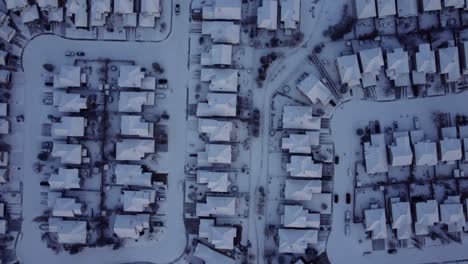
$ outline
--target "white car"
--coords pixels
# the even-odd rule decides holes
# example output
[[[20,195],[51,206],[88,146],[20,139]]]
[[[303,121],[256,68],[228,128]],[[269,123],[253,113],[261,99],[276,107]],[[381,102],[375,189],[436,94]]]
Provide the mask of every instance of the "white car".
[[[347,224],[345,226],[345,236],[349,236],[350,234],[350,226],[351,225]]]

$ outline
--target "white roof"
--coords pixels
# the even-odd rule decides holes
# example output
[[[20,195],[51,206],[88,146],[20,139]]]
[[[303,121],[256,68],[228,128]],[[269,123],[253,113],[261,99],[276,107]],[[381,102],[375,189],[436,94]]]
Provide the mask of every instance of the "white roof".
[[[57,174],[51,174],[49,179],[48,182],[50,186],[51,189],[80,189],[81,187],[79,174],[79,170],[75,169],[59,168],[59,170]]]
[[[440,10],[442,9],[442,5],[441,0],[422,0],[423,10],[423,11],[427,12],[428,11],[433,11]]]
[[[28,6],[28,4],[27,0],[6,0],[6,6],[8,10],[18,10],[22,9],[27,6]]]
[[[413,154],[412,149],[410,143],[410,138],[408,132],[405,132],[404,135],[398,136],[394,133],[394,136],[395,144],[389,146],[391,161],[391,165],[394,166],[404,166],[411,165],[413,161]]]
[[[8,134],[10,129],[8,128],[10,127],[9,120],[5,119],[0,119],[0,134]]]
[[[222,121],[211,119],[200,118],[198,121],[198,131],[203,134],[207,134],[209,141],[211,142],[215,141],[226,142],[230,141],[231,137],[231,133],[233,126],[232,122],[226,121]]]
[[[409,59],[408,53],[401,48],[397,48],[392,52],[387,52],[386,55],[387,60],[386,75],[389,79],[394,81],[395,86],[403,86],[410,84],[409,72],[410,74]]]
[[[440,209],[441,223],[445,223],[448,227],[448,231],[451,232],[459,232],[463,231],[463,227],[465,226],[466,222],[463,206],[461,203],[442,203],[444,204],[440,204]]]
[[[63,22],[64,18],[64,9],[63,7],[59,7],[57,8],[50,8],[48,12],[48,21],[51,22]]]
[[[82,214],[82,207],[81,203],[77,202],[75,198],[68,198],[60,197],[55,200],[55,201],[52,212],[52,215],[56,217],[73,217],[78,216]]]
[[[437,152],[437,146],[435,142],[426,142],[420,141],[422,142],[418,142],[414,145],[415,153],[415,164],[418,165],[428,165],[432,166],[437,165],[438,161]]]
[[[215,44],[211,46],[211,49],[209,53],[202,53],[201,56],[201,65],[203,66],[216,65],[231,65],[232,61],[232,45],[222,44]]]
[[[415,55],[416,65],[416,69],[413,73],[413,82],[417,84],[426,84],[426,74],[436,73],[437,70],[436,67],[435,53],[431,49],[430,44],[425,43],[419,45],[419,49]],[[418,73],[423,75],[421,78],[415,78]]]
[[[234,24],[234,22],[228,21],[202,21],[202,35],[210,35],[211,39],[212,39],[213,43],[219,43],[240,44],[240,25]]]
[[[416,214],[415,231],[416,235],[427,235],[429,232],[427,228],[434,225],[434,224],[439,222],[439,207],[437,201],[433,200],[429,200],[425,202],[420,202],[416,203]]]
[[[5,23],[1,26],[0,27],[0,38],[8,42],[10,42],[16,35],[16,30],[9,26]]]
[[[63,116],[59,119],[62,121],[52,123],[52,136],[55,137],[80,137],[84,136],[85,125],[86,121],[84,117],[68,116]]]
[[[21,19],[23,23],[27,23],[35,21],[39,19],[39,14],[37,5],[34,4],[26,7],[21,10]]]
[[[376,5],[375,0],[355,0],[355,5],[358,19],[362,19],[375,17],[377,16]]]
[[[418,1],[416,0],[397,0],[397,6],[398,16],[401,17],[407,17],[418,16]]]
[[[288,200],[304,201],[308,201],[312,200],[313,194],[317,194],[321,193],[322,189],[322,182],[319,180],[300,180],[286,179],[285,190],[285,199]]]
[[[4,117],[8,116],[8,103],[0,103],[0,116]]]
[[[290,134],[289,137],[283,137],[281,144],[282,149],[288,150],[290,153],[305,154],[311,154],[312,151],[311,146],[318,146],[320,139],[320,131],[308,131],[304,134]]]
[[[119,107],[118,105],[119,112],[124,112],[139,113],[143,111],[143,106],[146,105],[154,105],[154,92],[125,92],[121,91],[119,94]]]
[[[114,13],[121,14],[130,14],[134,12],[134,1],[132,0],[114,0]]]
[[[395,0],[377,0],[377,9],[379,18],[385,17],[388,16],[396,15],[396,9]]]
[[[52,157],[61,158],[61,163],[64,164],[74,164],[76,165],[81,164],[82,160],[82,145],[78,144],[70,144],[54,142],[53,144],[52,153],[51,152]]]
[[[337,58],[337,63],[338,71],[340,76],[341,84],[346,84],[349,86],[355,86],[360,84],[361,74],[357,57],[357,55],[353,54],[354,55],[350,55],[342,56]]]
[[[59,5],[58,4],[58,0],[37,0],[37,3],[39,7],[44,8],[55,7],[56,9]]]
[[[85,0],[66,0],[66,10],[68,15],[84,13],[86,13],[87,5],[87,1]]]
[[[213,117],[217,116],[224,117],[236,117],[237,108],[237,94],[233,93],[234,94],[218,93],[208,93],[207,98],[208,103],[198,103],[197,109],[197,113],[196,113],[198,117]]]
[[[120,129],[120,133],[123,135],[135,136],[144,137],[152,137],[153,135],[154,124],[143,120],[142,116],[134,115],[122,115],[121,118]]]
[[[373,174],[387,172],[388,170],[388,164],[386,147],[384,134],[371,134],[371,142],[364,142],[364,151],[366,167],[367,174]]]
[[[208,163],[213,163],[230,164],[232,161],[232,148],[230,144],[207,144],[206,147],[206,152],[208,156]]]
[[[217,264],[221,263],[226,264],[235,264],[236,262],[235,260],[214,250],[213,250],[206,246],[200,243],[198,243],[193,254],[193,256],[194,256],[204,261],[204,264]]]
[[[465,0],[444,0],[444,7],[457,8],[464,8],[465,6]]]
[[[281,24],[282,22],[284,28],[287,29],[297,29],[297,24],[299,23],[300,19],[300,8],[301,0],[282,0],[280,1],[281,9]]]
[[[241,20],[241,1],[234,0],[215,0],[213,6],[204,6],[202,11],[202,15],[203,19],[212,20]]]
[[[316,213],[309,213],[309,211],[304,209],[302,205],[285,205],[284,212],[282,216],[282,223],[284,227],[293,228],[319,228],[320,224],[320,214]]]
[[[54,106],[58,107],[59,112],[64,112],[77,113],[84,109],[87,109],[87,97],[83,96],[79,94],[66,93],[66,92],[59,90],[53,92],[53,102]]]
[[[277,28],[278,5],[278,2],[275,0],[263,0],[262,5],[257,8],[257,27],[269,30],[276,30]]]
[[[144,71],[143,73],[140,66],[121,65],[120,68],[118,80],[118,85],[119,87],[140,88],[142,87],[142,80],[145,76]]]
[[[462,158],[461,140],[456,138],[452,138],[448,139],[444,139],[440,141],[439,140],[440,150],[440,160],[443,161],[454,161],[461,160]]]
[[[122,194],[123,204],[123,208],[125,212],[142,212],[146,210],[150,204],[154,203],[156,194],[155,190],[149,190],[129,191],[125,190]]]
[[[316,117],[312,115],[313,111],[312,107],[304,106],[290,106],[286,105],[283,109],[283,115],[282,120],[284,129],[291,129],[314,130],[319,130],[321,127],[321,117]]]
[[[372,232],[372,239],[383,239],[387,238],[387,233],[386,218],[385,209],[381,208],[377,208],[379,209],[369,209],[365,210],[364,215],[365,213],[365,227],[366,231],[371,232]]]
[[[214,219],[200,219],[199,232],[199,237],[207,239],[209,243],[210,243],[217,249],[226,250],[230,250],[234,249],[234,240],[236,236],[236,228],[232,227],[220,227],[214,225]]]
[[[142,0],[140,6],[141,4],[140,13],[141,13],[145,15],[155,15],[156,17],[160,17],[161,13],[161,5],[160,0]]]
[[[8,230],[6,229],[8,229],[7,226],[7,220],[3,219],[0,219],[0,234],[6,234]]]
[[[81,68],[78,66],[62,66],[59,70],[58,74],[54,75],[54,82],[53,86],[56,88],[76,87],[80,87],[81,85]]]
[[[149,228],[149,224],[150,214],[122,215],[118,214],[115,218],[113,229],[114,233],[120,238],[131,238],[136,239],[140,237],[140,233],[146,228]]]
[[[142,159],[146,157],[146,155],[151,154],[155,152],[155,141],[148,139],[124,139],[120,142],[116,142],[116,160],[120,160],[137,161]]]
[[[206,196],[206,203],[196,203],[196,214],[198,217],[209,216],[236,216],[236,208],[237,198],[228,196],[224,197],[218,196]]]
[[[63,220],[59,218],[49,218],[49,232],[56,232],[58,236],[58,242],[62,244],[85,244],[87,240],[87,221],[81,221]]]
[[[397,233],[397,239],[407,239],[411,238],[412,234],[412,218],[411,213],[410,206],[409,202],[397,202],[391,204],[392,216],[392,229],[396,229]]]
[[[114,171],[116,178],[116,185],[130,185],[137,186],[152,187],[152,173],[148,172],[143,172],[143,169],[141,165],[120,164],[116,164]]]
[[[0,51],[0,64],[5,66],[6,64],[7,66],[7,61],[9,57],[9,53],[7,51],[1,50]]]
[[[286,171],[289,172],[290,176],[293,177],[322,178],[322,163],[314,163],[310,156],[300,156],[292,155],[290,163],[286,164]]]
[[[459,80],[461,76],[460,70],[459,53],[457,47],[448,47],[446,48],[442,48],[437,51],[439,63],[439,69],[438,69],[440,74],[447,74],[446,82],[454,82]]]
[[[279,242],[279,253],[292,253],[303,254],[308,246],[308,244],[316,244],[318,241],[318,230],[302,229],[293,229],[279,228],[278,230]]]
[[[239,75],[237,69],[227,69],[205,68],[201,68],[201,82],[210,82],[209,87],[210,91],[221,92],[237,92],[238,83]]]
[[[206,184],[208,189],[212,192],[227,192],[228,188],[231,183],[229,179],[229,174],[226,172],[219,172],[202,170],[198,170],[197,173],[197,183],[200,184]]]
[[[363,74],[364,73],[371,73],[375,75],[377,75],[381,69],[382,66],[384,66],[384,63],[382,51],[380,47],[377,48],[367,49],[359,51],[359,57],[361,64]]]
[[[297,88],[314,104],[320,102],[324,105],[327,105],[333,97],[330,90],[313,74],[309,74],[309,75],[297,84]]]
[[[95,14],[101,14],[101,16],[106,13],[110,13],[111,9],[111,1],[109,0],[91,0],[91,12]]]

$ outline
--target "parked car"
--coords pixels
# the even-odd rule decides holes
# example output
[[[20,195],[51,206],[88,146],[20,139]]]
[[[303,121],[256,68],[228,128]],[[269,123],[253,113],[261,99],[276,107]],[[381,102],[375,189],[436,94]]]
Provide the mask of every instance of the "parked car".
[[[345,213],[345,222],[348,223],[350,222],[351,218],[351,214],[349,210],[348,209]]]
[[[180,14],[180,4],[177,3],[175,6],[175,14],[178,15]]]
[[[339,199],[339,197],[336,193],[334,196],[334,203],[338,203]]]
[[[346,203],[349,204],[351,203],[351,197],[350,193],[346,193]]]
[[[335,156],[335,159],[334,160],[335,164],[339,164],[339,156]]]
[[[65,54],[65,56],[71,57],[75,56],[75,52],[71,51],[66,51]]]
[[[76,55],[79,56],[85,56],[85,53],[83,52],[76,52]]]
[[[351,225],[347,224],[345,226],[345,236],[349,236],[350,234],[350,226]]]

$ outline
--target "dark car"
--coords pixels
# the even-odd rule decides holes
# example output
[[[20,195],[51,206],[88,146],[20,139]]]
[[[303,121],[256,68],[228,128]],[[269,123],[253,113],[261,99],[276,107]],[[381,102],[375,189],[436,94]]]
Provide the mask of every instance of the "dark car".
[[[334,162],[335,164],[339,164],[339,156],[335,156]]]
[[[346,193],[346,203],[349,204],[350,204],[351,201],[351,197],[350,193]]]
[[[85,53],[83,52],[76,52],[76,55],[79,56],[85,56]]]
[[[334,196],[334,203],[338,203],[339,199],[339,197],[336,193]]]
[[[175,7],[175,14],[178,15],[180,14],[180,4],[176,4]]]

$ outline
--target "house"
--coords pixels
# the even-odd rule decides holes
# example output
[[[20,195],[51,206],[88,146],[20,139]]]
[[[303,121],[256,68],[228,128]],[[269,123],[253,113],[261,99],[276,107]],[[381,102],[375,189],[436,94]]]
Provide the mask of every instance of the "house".
[[[79,170],[75,169],[59,168],[58,173],[54,174],[51,174],[49,179],[48,182],[51,189],[80,189],[81,187],[81,181],[79,175]]]
[[[410,207],[410,202],[402,202],[398,201],[398,202],[391,203],[392,224],[392,228],[396,231],[398,239],[409,239],[413,236],[412,225],[412,219]]]
[[[79,87],[80,87],[82,82],[82,80],[81,67],[77,66],[63,66],[59,69],[59,73],[54,75],[53,82],[53,86],[56,88]]]
[[[109,0],[91,0],[90,3],[91,3],[90,14],[90,25],[93,26],[105,26],[107,22],[107,18],[109,15],[111,11],[111,1]]]
[[[388,164],[386,147],[385,140],[385,134],[371,134],[371,142],[364,142],[364,151],[366,170],[368,174],[372,174],[383,173],[388,172]]]
[[[0,117],[7,117],[8,115],[8,103],[0,103]]]
[[[413,17],[418,16],[418,0],[397,0],[397,9],[398,17],[402,18]]]
[[[281,223],[284,227],[289,228],[320,228],[320,214],[316,213],[311,213],[300,205],[284,205],[284,213],[281,217]]]
[[[308,131],[304,134],[290,134],[289,137],[282,137],[281,148],[287,151],[292,154],[312,154],[312,147],[319,146],[320,138],[320,132],[316,131]]]
[[[377,86],[377,76],[380,72],[382,67],[384,66],[384,62],[382,53],[382,49],[379,47],[377,48],[367,49],[359,51],[359,58],[362,71],[362,77],[361,75],[362,83],[363,87]]]
[[[394,132],[393,134],[394,140],[394,144],[389,146],[390,165],[395,166],[407,166],[412,164],[413,160],[413,154],[412,149],[410,143],[410,138],[408,132]]]
[[[213,43],[236,44],[240,44],[240,25],[236,24],[231,21],[202,21],[202,35],[209,35]]]
[[[0,168],[0,184],[4,184],[8,182],[9,180],[9,169],[7,168]]]
[[[156,191],[154,190],[144,190],[134,191],[125,190],[122,192],[123,208],[124,212],[143,212],[147,210],[151,204],[155,203]]]
[[[73,23],[74,21],[74,26],[77,28],[87,28],[88,26],[88,17],[87,8],[88,10],[87,1],[85,0],[66,0],[66,13],[68,17],[72,18]]]
[[[9,120],[5,119],[0,119],[0,134],[7,135],[5,134],[9,134],[10,130],[10,125]]]
[[[206,196],[206,203],[196,203],[196,214],[198,217],[221,216],[235,216],[237,209],[237,198],[228,196]]]
[[[227,65],[231,65],[232,61],[232,45],[224,44],[212,44],[210,52],[201,54],[201,65],[204,66]]]
[[[9,43],[11,42],[16,35],[16,30],[8,25],[7,23],[3,23],[0,27],[0,39],[1,39]]]
[[[150,139],[124,139],[121,141],[116,143],[116,160],[122,161],[126,160],[127,161],[138,161],[143,159],[149,154],[155,153],[155,141]]]
[[[466,219],[462,203],[460,203],[460,196],[448,196],[444,203],[440,204],[440,222],[448,226],[448,232],[462,232],[466,224]]]
[[[459,52],[457,47],[448,47],[446,48],[441,48],[437,50],[438,68],[438,73],[441,74],[446,82],[458,82],[461,78],[461,73],[459,57]]]
[[[387,237],[387,232],[385,208],[378,208],[376,209],[367,209],[364,211],[365,223],[365,228],[366,232],[371,232],[372,238],[373,240],[382,239],[386,239]]]
[[[424,12],[437,11],[442,9],[442,5],[441,0],[422,0],[422,7]]]
[[[134,12],[134,0],[114,0],[114,5],[113,7],[114,13],[123,15],[126,14],[133,14]]]
[[[132,28],[137,27],[138,23],[137,25],[138,15],[135,13],[128,13],[126,14],[122,14],[122,17],[123,21],[122,26],[125,28]],[[115,4],[115,1],[114,2]]]
[[[7,151],[0,151],[0,166],[1,166],[5,167],[9,165],[9,152]]]
[[[434,51],[432,51],[429,43],[419,44],[418,53],[417,51],[415,55],[416,66],[416,70],[413,70],[412,74],[413,78],[413,84],[427,84],[427,74],[433,74],[437,72],[435,55]],[[408,0],[403,0],[406,1]]]
[[[316,104],[319,102],[324,105],[326,105],[334,98],[330,91],[316,76],[312,74],[308,74],[306,77],[297,84],[297,88],[314,104]]]
[[[215,222],[214,219],[200,219],[200,221],[198,237],[205,239],[217,249],[222,250],[234,250],[234,240],[237,236],[236,232],[237,232],[235,227],[215,226]]]
[[[9,57],[9,53],[6,51],[0,50],[0,65],[6,66],[8,63]]]
[[[264,29],[272,31],[277,30],[278,10],[278,2],[275,0],[263,0],[262,5],[257,8],[257,27],[261,29]]]
[[[63,91],[59,90],[53,92],[53,105],[58,108],[58,111],[64,113],[78,113],[82,111],[83,110],[87,109],[87,97],[84,96],[79,94],[67,93]]]
[[[37,5],[33,4],[35,5],[29,5],[26,7],[22,9],[20,14],[22,23],[25,24],[33,22],[39,19],[39,13]]]
[[[86,149],[83,148],[81,144],[71,144],[55,142],[54,141],[51,155],[55,158],[60,158],[62,164],[69,164],[78,165],[82,163],[82,158],[86,153]]]
[[[129,136],[148,137],[153,137],[154,135],[154,123],[144,121],[142,116],[136,115],[122,115],[121,118],[120,129],[120,133],[123,135]]]
[[[209,90],[213,92],[237,92],[238,88],[238,84],[239,74],[237,69],[228,69],[206,68],[202,68],[201,71],[201,78],[200,78],[202,82],[209,82]]]
[[[48,225],[49,229],[48,231],[52,233],[57,233],[58,243],[63,244],[86,244],[87,240],[87,221],[64,220],[60,218],[49,218]]]
[[[394,85],[397,87],[406,86],[410,85],[410,75],[409,58],[408,53],[401,48],[393,49],[393,52],[387,52],[386,55],[387,62],[386,71],[386,75],[389,79],[393,81]]]
[[[207,102],[202,102],[198,103],[196,113],[197,117],[235,117],[237,114],[237,94],[233,93],[208,93],[207,98]]]
[[[429,235],[429,228],[440,221],[439,214],[439,208],[438,204],[436,200],[429,200],[425,202],[420,202],[416,203],[416,211],[415,234],[418,235]]]
[[[11,72],[7,70],[0,70],[0,83],[5,84],[9,84],[11,80]]]
[[[236,262],[235,260],[212,249],[208,247],[201,243],[198,243],[194,251],[193,256],[203,261],[204,264],[217,264],[221,263],[226,264],[235,264]]]
[[[293,177],[316,178],[322,178],[322,163],[314,163],[310,156],[300,156],[294,155],[290,157],[290,163],[286,164],[286,170],[292,178]]]
[[[115,183],[118,185],[125,185],[145,187],[152,187],[152,172],[143,172],[143,169],[141,165],[121,164],[116,164],[114,171],[115,177]]]
[[[447,8],[452,8],[457,9],[464,8],[465,6],[465,0],[444,0],[444,7]]]
[[[223,0],[214,0],[213,5],[209,5],[203,6],[202,11],[202,16],[203,20],[241,20],[241,1]]]
[[[140,66],[128,65],[121,65],[119,71],[119,76],[117,82],[117,83],[119,87],[135,88],[141,88],[142,86],[142,80],[145,76],[145,75]]]
[[[204,170],[198,170],[197,173],[197,184],[207,185],[206,186],[210,192],[228,192],[228,188],[231,184],[231,181],[230,181],[228,172],[220,172]]]
[[[5,1],[6,5],[6,8],[9,10],[16,11],[21,10],[29,5],[27,0],[7,0]]]
[[[446,162],[450,162],[457,161],[462,159],[462,152],[461,143],[460,139],[456,138],[446,138],[444,139],[439,141],[439,157],[440,161]]]
[[[308,201],[312,200],[314,194],[319,194],[322,190],[322,184],[321,180],[304,180],[290,179],[286,179],[285,188],[284,193],[285,191],[285,199],[287,200],[304,201]]]
[[[232,148],[230,144],[206,144],[206,151],[204,152],[199,152],[197,156],[198,156],[198,166],[208,166],[212,164],[231,164],[232,160]]]
[[[76,217],[82,215],[82,211],[83,207],[81,203],[77,202],[75,198],[70,198],[58,197],[60,198],[56,198],[52,211],[52,215],[55,217]]]
[[[140,3],[139,26],[144,27],[155,27],[155,19],[161,17],[161,5],[160,0],[142,0]]]
[[[357,16],[358,19],[363,19],[376,17],[377,15],[376,3],[375,0],[355,0],[354,2],[355,9]]]
[[[233,128],[233,123],[228,121],[221,121],[212,119],[198,118],[198,131],[202,134],[206,134],[210,142],[229,142],[231,139],[231,132]]]
[[[296,30],[298,27],[300,21],[301,1],[302,0],[280,0],[281,11],[280,18],[281,27],[286,30]]]
[[[150,106],[154,105],[155,98],[154,92],[135,92],[121,91],[119,94],[119,101],[118,108],[119,112],[136,113],[141,113],[143,110],[143,106]]]
[[[49,8],[48,12],[48,16],[47,18],[49,23],[52,22],[59,22],[59,23],[64,21],[64,7],[59,7],[57,8]]]
[[[340,76],[341,84],[346,84],[349,86],[355,86],[360,85],[361,81],[361,74],[357,57],[358,56],[354,54],[352,55],[341,56],[337,58],[337,64],[339,76]]]
[[[67,137],[83,137],[85,133],[86,121],[85,117],[69,116],[60,116],[60,122],[56,122],[52,123],[52,135],[54,138]]]
[[[318,231],[309,229],[294,229],[280,228],[278,229],[279,245],[279,250],[278,248],[279,253],[287,253],[304,254],[306,249],[307,249],[309,244],[318,244]]]
[[[128,238],[137,239],[140,237],[142,232],[150,227],[149,225],[150,215],[148,214],[144,214],[128,215],[116,214],[113,227],[113,232],[120,238]]]
[[[282,124],[283,122],[283,129],[288,129],[311,130],[319,130],[321,127],[321,118],[319,117],[313,116],[313,111],[312,107],[302,106],[294,106],[286,105],[283,109]]]
[[[433,166],[438,164],[438,159],[437,144],[434,142],[425,141],[421,141],[414,144],[415,162],[415,164],[419,166]]]
[[[468,41],[463,41],[461,44],[461,59],[460,57],[461,62],[461,66],[462,74],[464,75],[468,74]],[[468,9],[468,6],[467,7]]]
[[[396,15],[396,5],[395,0],[377,0],[377,9],[378,17],[380,18],[384,18],[384,17]]]
[[[7,234],[8,230],[7,224],[7,220],[4,219],[0,219],[0,234],[3,235]]]

